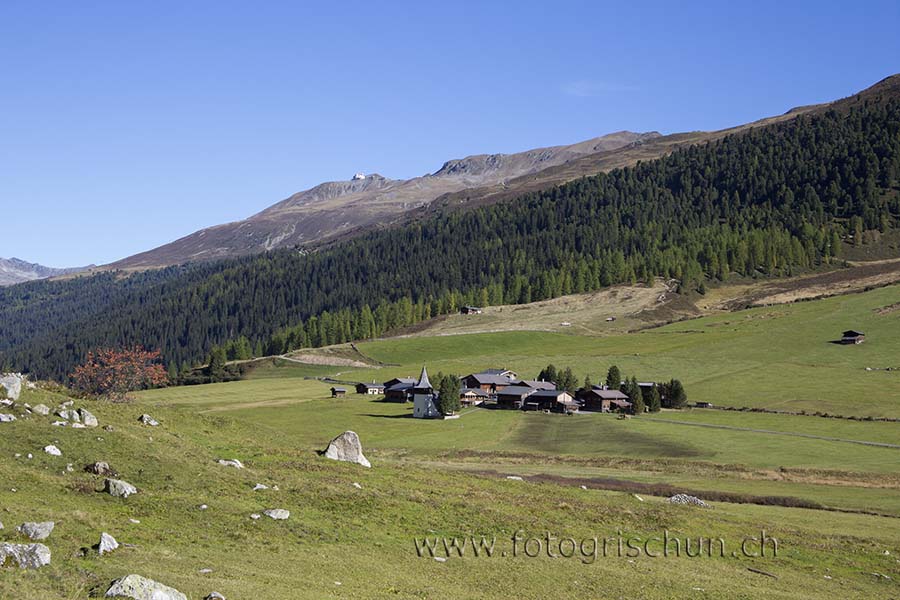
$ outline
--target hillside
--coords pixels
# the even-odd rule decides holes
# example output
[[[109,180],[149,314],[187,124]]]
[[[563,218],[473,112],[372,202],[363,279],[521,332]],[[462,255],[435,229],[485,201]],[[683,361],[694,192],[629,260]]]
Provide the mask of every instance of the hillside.
[[[56,268],[48,267],[35,263],[31,263],[15,258],[7,259],[0,257],[0,287],[35,280],[48,278],[72,273],[76,273],[92,267],[66,268]]]
[[[291,349],[372,337],[454,311],[464,304],[489,305],[522,304],[662,277],[688,292],[721,282],[777,278],[831,269],[842,264],[844,254],[877,247],[890,257],[897,253],[882,241],[891,239],[900,219],[900,103],[892,96],[873,92],[864,100],[851,99],[837,108],[747,130],[708,144],[684,147],[663,158],[572,182],[550,190],[461,212],[449,209],[402,226],[379,230],[309,253],[287,251],[118,278],[114,274],[16,286],[0,293],[0,363],[61,379],[87,350],[98,345],[142,344],[161,348],[172,370],[204,361],[211,349],[242,337],[256,353],[279,354]]]
[[[377,174],[360,174],[347,181],[324,183],[296,194],[244,220],[207,228],[165,245],[113,263],[109,268],[129,269],[158,267],[200,260],[210,260],[308,244],[342,235],[363,226],[388,223],[402,213],[426,206],[438,196],[468,188],[489,185],[504,185],[507,181],[569,162],[583,156],[635,145],[654,138],[660,134],[622,131],[570,145],[541,148],[513,154],[476,155],[448,161],[433,174],[406,180],[392,180]]]

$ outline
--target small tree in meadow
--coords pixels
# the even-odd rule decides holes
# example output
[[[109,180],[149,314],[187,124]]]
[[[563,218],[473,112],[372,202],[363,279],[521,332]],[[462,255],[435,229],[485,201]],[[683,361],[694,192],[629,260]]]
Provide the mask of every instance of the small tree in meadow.
[[[442,377],[439,381],[438,393],[439,397],[438,408],[444,416],[452,415],[459,411],[461,407],[460,396],[460,379],[455,375],[451,374]]]
[[[606,379],[606,384],[608,388],[614,390],[619,389],[622,381],[622,377],[619,369],[615,364],[609,368]]]
[[[155,387],[165,384],[168,378],[166,371],[160,361],[160,351],[147,351],[139,347],[121,349],[105,348],[89,352],[84,362],[75,368],[71,378],[73,388],[82,393],[114,400],[123,400],[128,392]]]

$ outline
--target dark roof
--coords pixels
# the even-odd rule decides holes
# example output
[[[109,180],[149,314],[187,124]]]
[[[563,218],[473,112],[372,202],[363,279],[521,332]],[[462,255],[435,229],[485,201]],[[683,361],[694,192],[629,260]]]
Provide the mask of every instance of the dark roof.
[[[843,337],[857,337],[866,335],[864,333],[853,330],[848,330],[843,332]]]
[[[508,369],[496,368],[489,368],[491,369],[486,369],[476,374],[497,375],[503,375],[512,372]]]
[[[498,395],[507,396],[517,396],[521,397],[531,395],[532,393],[536,393],[534,389],[529,387],[521,386],[510,386],[498,392]]]
[[[599,389],[596,386],[589,391],[598,397],[602,399],[617,400],[628,400],[628,396],[619,390]]]
[[[346,389],[342,387],[332,387],[331,389],[336,392],[346,392]]]
[[[382,384],[386,387],[392,387],[400,383],[404,383],[415,384],[417,379],[411,378],[394,378],[387,381]]]
[[[562,395],[568,393],[564,390],[538,390],[529,396],[529,398],[558,398]]]
[[[381,389],[385,387],[384,384],[374,383],[360,383],[356,385],[361,386],[362,386],[369,389],[375,388],[376,389]]]
[[[386,387],[386,391],[404,391],[413,388],[416,382],[405,381],[401,381],[401,382],[394,384],[390,386]]]
[[[481,373],[473,373],[465,378],[472,377],[481,385],[509,385],[513,383],[511,378],[505,375]]]
[[[525,386],[536,389],[543,390],[555,390],[556,386],[551,382],[532,380],[516,380],[513,385],[521,386]]]

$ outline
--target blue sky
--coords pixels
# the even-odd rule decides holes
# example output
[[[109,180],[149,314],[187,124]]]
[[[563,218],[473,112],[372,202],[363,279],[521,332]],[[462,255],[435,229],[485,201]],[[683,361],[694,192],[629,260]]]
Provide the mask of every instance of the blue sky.
[[[327,7],[298,2],[4,2],[0,4],[0,201],[3,213],[0,253],[58,267],[107,262],[150,248],[210,225],[243,218],[320,181],[349,178],[355,171],[378,172],[389,177],[410,177],[437,170],[445,159],[486,152],[507,152],[576,141],[623,129],[668,132],[720,128],[779,113],[795,106],[844,97],[900,70],[900,2],[755,2],[751,3],[585,2],[332,3]]]

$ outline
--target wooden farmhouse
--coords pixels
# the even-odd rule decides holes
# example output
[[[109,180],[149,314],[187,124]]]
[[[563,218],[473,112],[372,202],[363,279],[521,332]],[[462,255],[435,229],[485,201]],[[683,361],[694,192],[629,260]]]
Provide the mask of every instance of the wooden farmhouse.
[[[337,398],[346,396],[347,390],[342,387],[331,387],[331,398]]]
[[[617,410],[629,410],[632,405],[627,395],[620,391],[606,388],[606,386],[593,386],[591,390],[582,391],[580,398],[584,410],[599,412],[609,412]]]
[[[358,383],[356,386],[356,390],[358,394],[373,395],[383,395],[385,392],[385,385],[374,382],[370,383]]]
[[[843,332],[841,340],[841,344],[862,344],[865,340],[865,334],[861,332],[853,330],[848,330]]]

